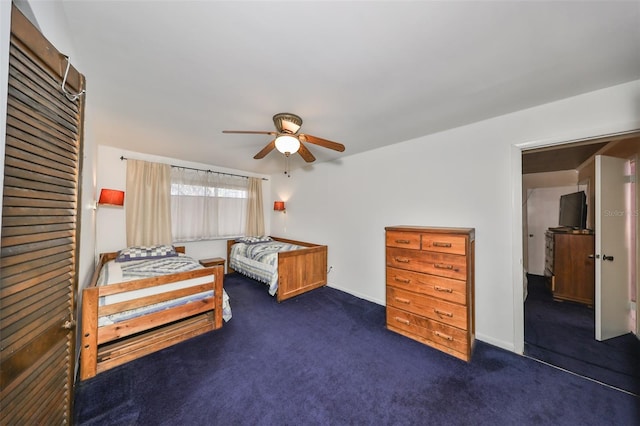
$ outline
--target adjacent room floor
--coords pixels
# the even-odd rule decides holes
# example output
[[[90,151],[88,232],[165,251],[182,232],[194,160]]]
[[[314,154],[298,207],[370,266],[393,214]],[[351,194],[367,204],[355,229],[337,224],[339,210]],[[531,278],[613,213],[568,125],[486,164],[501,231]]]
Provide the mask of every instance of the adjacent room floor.
[[[634,394],[640,395],[640,342],[633,333],[602,341],[595,340],[595,326],[594,309],[578,303],[554,301],[551,293],[546,286],[544,277],[536,275],[528,275],[528,295],[525,304],[525,355],[537,359]]]

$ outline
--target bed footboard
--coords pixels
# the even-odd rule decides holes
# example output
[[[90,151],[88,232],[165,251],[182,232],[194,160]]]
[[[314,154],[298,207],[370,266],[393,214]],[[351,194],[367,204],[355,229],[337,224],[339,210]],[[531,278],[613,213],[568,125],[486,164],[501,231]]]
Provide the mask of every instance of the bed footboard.
[[[81,381],[90,378],[101,372],[162,349],[200,334],[220,328],[222,324],[223,283],[224,271],[221,265],[185,272],[96,287],[97,273],[90,287],[83,290],[80,372]],[[98,318],[213,290],[213,296],[111,324],[100,326]],[[149,296],[140,297],[122,302],[99,306],[100,297],[153,287],[203,277],[204,281],[182,289],[165,291]],[[106,260],[101,258],[97,272]],[[213,277],[209,281],[206,277]]]
[[[283,252],[278,254],[278,282],[277,301],[280,302],[327,284],[327,246],[321,245],[315,245],[286,239],[274,238],[276,240],[299,245],[309,245],[303,249],[292,251]]]

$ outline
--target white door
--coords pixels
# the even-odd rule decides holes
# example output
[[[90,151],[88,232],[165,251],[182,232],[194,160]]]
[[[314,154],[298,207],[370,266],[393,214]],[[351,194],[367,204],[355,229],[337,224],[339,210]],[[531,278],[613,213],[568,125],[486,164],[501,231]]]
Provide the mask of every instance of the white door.
[[[625,203],[625,185],[627,181],[625,174],[625,168],[626,160],[622,159],[597,155],[596,160],[595,198],[596,202],[595,215],[595,250],[596,254],[595,269],[595,338],[600,341],[625,334],[629,331],[628,319],[629,315],[628,306],[628,261],[626,245],[627,238],[627,207]]]

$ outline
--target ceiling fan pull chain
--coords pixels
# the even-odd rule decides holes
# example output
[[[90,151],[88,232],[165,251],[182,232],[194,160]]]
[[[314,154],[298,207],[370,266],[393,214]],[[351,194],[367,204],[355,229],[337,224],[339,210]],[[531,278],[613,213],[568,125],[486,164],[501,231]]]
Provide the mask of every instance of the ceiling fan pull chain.
[[[290,174],[289,160],[290,156],[289,155],[285,155],[285,169],[284,174],[288,177],[292,176]]]

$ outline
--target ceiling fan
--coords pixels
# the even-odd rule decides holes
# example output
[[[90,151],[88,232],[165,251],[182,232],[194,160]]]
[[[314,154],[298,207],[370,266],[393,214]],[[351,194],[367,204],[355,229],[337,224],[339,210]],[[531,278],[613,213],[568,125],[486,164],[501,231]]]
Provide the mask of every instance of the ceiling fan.
[[[223,133],[256,134],[266,134],[275,136],[276,137],[254,156],[254,159],[262,159],[275,148],[288,157],[292,154],[297,152],[307,162],[312,162],[316,159],[304,144],[307,143],[318,145],[330,149],[341,152],[345,151],[345,145],[299,132],[302,124],[302,120],[299,116],[289,113],[279,113],[273,116],[273,122],[277,131],[247,131],[223,130]]]

